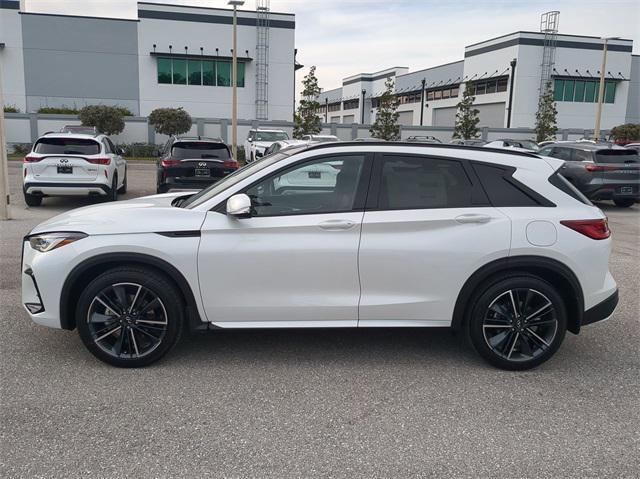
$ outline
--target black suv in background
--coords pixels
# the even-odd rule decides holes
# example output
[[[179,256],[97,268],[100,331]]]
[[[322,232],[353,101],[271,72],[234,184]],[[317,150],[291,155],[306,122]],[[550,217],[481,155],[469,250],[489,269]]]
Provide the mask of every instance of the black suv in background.
[[[200,137],[174,137],[169,140],[161,150],[157,165],[157,193],[164,193],[173,188],[184,189],[196,189],[203,188],[238,169],[239,165],[231,156],[230,148],[219,139]]]
[[[539,154],[565,160],[565,164],[562,168],[562,175],[574,185],[591,200],[613,200],[618,207],[630,207],[640,199],[640,158],[637,151],[608,144],[598,144],[583,142],[577,143],[557,143],[548,145],[540,149]]]

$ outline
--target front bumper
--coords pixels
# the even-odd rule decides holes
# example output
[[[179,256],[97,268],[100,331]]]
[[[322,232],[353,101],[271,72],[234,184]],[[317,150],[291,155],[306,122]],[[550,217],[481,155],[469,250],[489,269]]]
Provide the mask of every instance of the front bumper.
[[[607,319],[612,315],[619,301],[619,294],[617,288],[611,295],[585,312],[583,316],[581,325],[583,326]]]

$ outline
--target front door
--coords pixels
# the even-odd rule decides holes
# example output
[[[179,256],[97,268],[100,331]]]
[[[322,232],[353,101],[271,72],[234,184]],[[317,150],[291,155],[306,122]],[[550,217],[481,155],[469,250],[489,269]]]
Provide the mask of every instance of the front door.
[[[240,219],[212,211],[207,214],[203,227],[198,257],[199,278],[202,298],[208,320],[222,327],[281,327],[356,326],[360,289],[357,258],[364,203],[371,161],[363,154],[327,156],[289,166],[253,184],[244,191],[252,200],[252,217]]]
[[[359,261],[362,294],[359,311],[359,326],[449,326],[458,294],[465,282],[474,271],[494,259],[508,256],[510,245],[510,220],[498,210],[490,206],[473,172],[461,161],[418,155],[388,154],[377,159],[369,195],[370,199],[363,221]]]

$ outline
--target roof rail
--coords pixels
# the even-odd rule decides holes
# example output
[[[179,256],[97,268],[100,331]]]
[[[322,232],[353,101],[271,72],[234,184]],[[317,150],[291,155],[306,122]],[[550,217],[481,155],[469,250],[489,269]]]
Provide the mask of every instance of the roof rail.
[[[529,153],[500,148],[494,148],[479,146],[473,146],[452,144],[436,143],[423,143],[417,142],[395,141],[382,142],[380,141],[340,141],[342,142],[322,143],[314,144],[309,146],[308,150],[348,146],[365,146],[367,145],[379,147],[388,145],[397,146],[417,147],[422,148],[441,148],[457,150],[469,150],[521,156],[532,158],[540,158],[534,153]]]

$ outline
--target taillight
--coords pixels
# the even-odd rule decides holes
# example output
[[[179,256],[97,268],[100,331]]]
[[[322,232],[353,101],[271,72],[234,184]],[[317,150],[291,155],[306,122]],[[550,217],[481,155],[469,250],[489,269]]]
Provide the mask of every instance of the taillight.
[[[585,167],[586,170],[592,172],[611,171],[620,169],[618,168],[620,167],[612,166],[607,166],[592,164],[587,164]]]
[[[592,220],[566,220],[560,221],[561,224],[592,239],[598,240],[607,239],[612,235],[608,225],[607,219],[594,219]]]
[[[37,162],[41,161],[44,157],[42,157],[27,155],[26,157],[25,155],[24,162],[26,163]]]
[[[174,160],[166,159],[161,161],[161,163],[163,167],[169,167],[178,166],[181,164],[181,160]]]
[[[223,167],[226,168],[233,168],[237,169],[239,167],[239,163],[237,161],[233,160],[225,160],[223,164]]]
[[[111,161],[111,158],[107,157],[103,158],[86,158],[86,161],[93,164],[105,165],[109,165]]]

